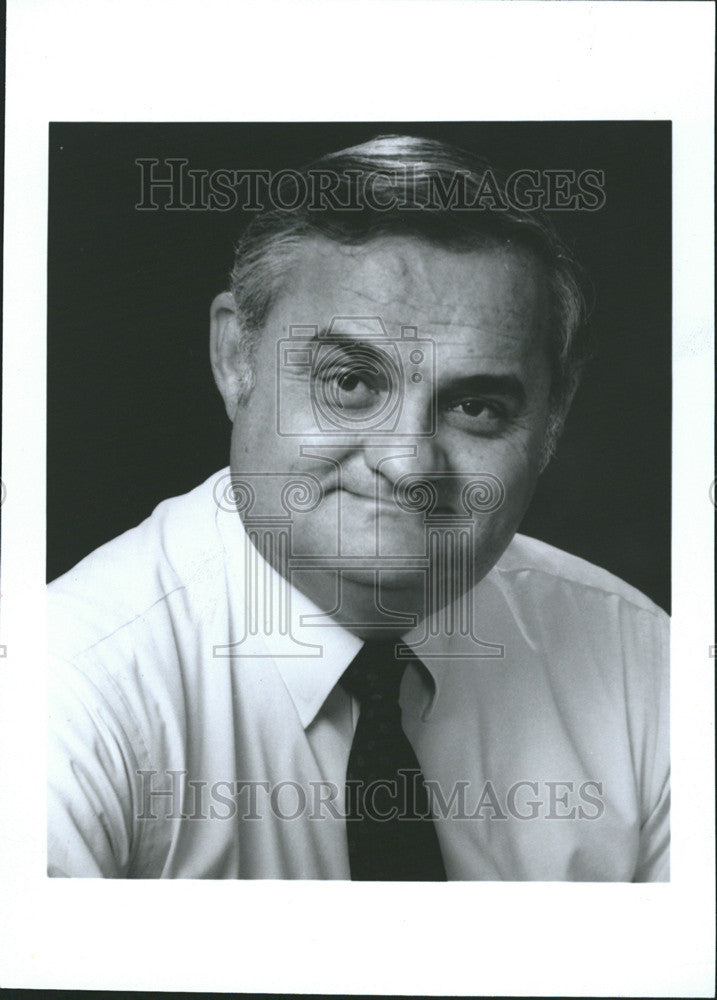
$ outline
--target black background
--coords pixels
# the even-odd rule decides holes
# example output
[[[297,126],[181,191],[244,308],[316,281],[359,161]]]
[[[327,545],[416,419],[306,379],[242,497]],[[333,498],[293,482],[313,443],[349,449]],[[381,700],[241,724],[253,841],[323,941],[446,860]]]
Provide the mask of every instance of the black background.
[[[554,212],[555,222],[593,280],[595,304],[590,322],[599,346],[573,407],[557,456],[543,475],[521,530],[607,568],[670,610],[671,252],[671,130],[668,122],[395,123],[193,124],[55,123],[50,126],[48,305],[48,461],[47,574],[53,580],[94,548],[144,519],[162,499],[186,492],[228,463],[230,425],[212,379],[208,357],[208,320],[211,298],[227,286],[234,242],[246,220],[240,211],[136,211],[141,191],[137,157],[187,157],[190,168],[243,170],[297,167],[319,155],[389,131],[440,138],[477,151],[506,169],[604,169],[607,202],[598,212]]]

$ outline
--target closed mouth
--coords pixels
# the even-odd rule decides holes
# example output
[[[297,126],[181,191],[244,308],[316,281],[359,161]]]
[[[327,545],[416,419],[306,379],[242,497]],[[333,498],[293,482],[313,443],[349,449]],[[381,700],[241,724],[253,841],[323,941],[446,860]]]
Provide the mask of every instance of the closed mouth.
[[[378,508],[385,509],[411,517],[421,516],[425,516],[425,512],[416,511],[412,512],[399,505],[392,496],[386,497],[377,496],[374,494],[363,493],[346,487],[342,487],[338,491],[365,501],[372,503]],[[450,517],[455,516],[455,512],[453,508],[445,504],[437,504],[430,512],[430,517]]]
[[[385,506],[398,509],[396,504],[392,497],[381,497],[374,494],[363,493],[343,486],[340,491],[351,496],[376,504],[378,506]]]

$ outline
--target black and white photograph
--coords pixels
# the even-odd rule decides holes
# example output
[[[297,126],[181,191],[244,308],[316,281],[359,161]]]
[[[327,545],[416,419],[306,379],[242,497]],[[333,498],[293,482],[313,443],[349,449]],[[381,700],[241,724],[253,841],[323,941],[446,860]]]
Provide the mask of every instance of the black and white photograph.
[[[196,125],[51,123],[48,312],[48,539],[50,688],[48,874],[65,877],[557,881],[665,881],[669,880],[670,294],[671,129],[668,122]],[[82,525],[77,525],[77,492],[88,499]]]
[[[8,16],[2,398],[0,680],[0,879],[8,905],[0,932],[3,986],[340,995],[709,996],[714,982],[714,813],[713,108],[705,97],[715,70],[704,5],[415,0],[208,0],[206,5],[101,1],[10,2]]]

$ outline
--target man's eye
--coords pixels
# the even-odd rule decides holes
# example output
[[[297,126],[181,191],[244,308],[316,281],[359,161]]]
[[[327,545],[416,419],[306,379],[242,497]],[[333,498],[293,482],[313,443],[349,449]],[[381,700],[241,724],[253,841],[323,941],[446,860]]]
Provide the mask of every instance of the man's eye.
[[[497,402],[477,397],[471,397],[457,401],[451,406],[447,408],[447,416],[450,422],[468,431],[490,431],[498,428],[507,415],[503,406]]]
[[[375,384],[375,376],[373,372],[360,368],[334,368],[319,373],[319,390],[326,403],[339,409],[368,407],[374,405],[377,399],[379,388]]]
[[[353,371],[348,371],[339,374],[336,379],[337,385],[342,391],[351,392],[355,391],[359,386],[365,384],[357,372]]]
[[[458,404],[459,409],[468,416],[473,417],[477,417],[489,409],[488,405],[484,400],[470,399]]]

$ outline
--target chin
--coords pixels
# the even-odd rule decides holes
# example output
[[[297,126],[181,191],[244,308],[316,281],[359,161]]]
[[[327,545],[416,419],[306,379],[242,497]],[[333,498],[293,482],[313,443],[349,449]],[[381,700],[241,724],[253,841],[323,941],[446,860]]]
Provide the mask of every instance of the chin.
[[[378,585],[380,593],[387,592],[422,594],[424,590],[424,575],[413,570],[393,569],[382,570],[378,570]],[[366,569],[355,569],[347,568],[341,570],[342,579],[358,587],[369,589],[375,589],[377,584],[377,571]]]
[[[391,573],[382,571],[378,587],[375,572],[346,569],[341,575],[342,583],[341,617],[348,628],[364,638],[368,638],[367,632],[383,635],[393,632],[399,635],[408,631],[425,616],[425,586],[423,576],[412,572]],[[391,620],[393,616],[402,616],[403,622],[399,621],[393,626]],[[351,627],[354,622],[362,622],[362,628]]]

